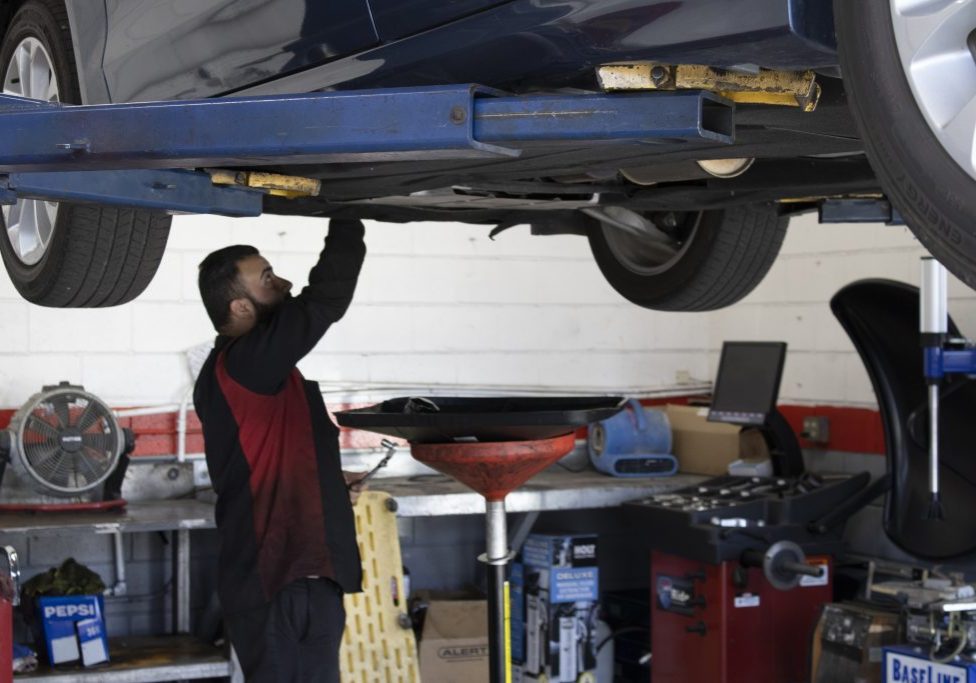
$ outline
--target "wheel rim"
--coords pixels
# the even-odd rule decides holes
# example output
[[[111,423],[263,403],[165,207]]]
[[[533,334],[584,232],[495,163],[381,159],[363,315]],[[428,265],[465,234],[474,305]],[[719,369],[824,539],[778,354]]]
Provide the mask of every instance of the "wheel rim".
[[[634,274],[640,276],[660,275],[670,269],[683,257],[698,234],[702,216],[701,212],[680,213],[676,211],[653,215],[657,220],[653,221],[658,229],[656,233],[640,234],[604,223],[601,228],[608,247],[619,264]],[[612,207],[606,210],[618,221],[636,226],[653,220],[628,209]]]
[[[3,205],[2,212],[6,235],[18,260],[28,266],[36,265],[42,260],[51,242],[58,211],[58,203],[40,200],[22,199],[11,205]],[[50,56],[43,44],[37,38],[27,37],[16,47],[7,65],[3,83],[3,94],[12,95],[53,102],[60,101],[59,87]]]
[[[929,126],[944,149],[963,170],[976,180],[976,0],[890,0],[895,38],[903,68],[917,103]]]

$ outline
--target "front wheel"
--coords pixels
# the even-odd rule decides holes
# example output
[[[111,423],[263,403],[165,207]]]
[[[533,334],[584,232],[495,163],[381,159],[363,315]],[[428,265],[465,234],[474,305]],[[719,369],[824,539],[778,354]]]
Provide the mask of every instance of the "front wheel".
[[[971,287],[976,287],[976,0],[834,0],[841,63],[852,110],[874,168],[887,193],[919,240],[944,264]]]
[[[659,212],[640,214],[627,209],[610,207],[592,214],[588,235],[592,252],[601,271],[613,288],[630,301],[642,307],[665,311],[709,311],[729,306],[746,296],[762,281],[780,250],[789,219],[781,216],[774,205],[755,205],[697,212]]]
[[[141,210],[50,202],[22,198],[15,205],[3,206],[0,242],[0,253],[12,282],[23,297],[36,304],[55,307],[101,307],[125,303],[140,294],[150,282],[162,258],[171,222],[171,216]],[[16,11],[0,46],[0,64],[4,94],[56,102],[78,103],[80,99],[69,26],[63,2],[59,0],[29,0]]]

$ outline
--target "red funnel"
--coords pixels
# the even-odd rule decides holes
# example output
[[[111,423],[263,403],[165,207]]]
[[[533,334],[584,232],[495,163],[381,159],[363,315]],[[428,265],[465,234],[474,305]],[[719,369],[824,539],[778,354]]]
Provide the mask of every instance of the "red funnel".
[[[575,435],[571,433],[554,438],[538,440],[505,442],[419,443],[411,444],[411,453],[415,459],[442,473],[452,477],[481,494],[489,501],[501,501],[512,491],[571,451],[575,444]]]

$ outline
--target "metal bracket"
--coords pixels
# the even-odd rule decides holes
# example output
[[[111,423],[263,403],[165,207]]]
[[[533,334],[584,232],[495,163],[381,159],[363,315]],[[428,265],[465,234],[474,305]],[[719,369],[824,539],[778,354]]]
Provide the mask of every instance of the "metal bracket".
[[[447,86],[316,93],[295,95],[74,106],[0,95],[0,203],[12,203],[22,197],[60,201],[92,202],[168,211],[248,216],[260,215],[264,193],[293,197],[319,195],[322,187],[316,179],[235,170],[206,173],[187,169],[234,169],[261,166],[417,160],[465,160],[473,158],[517,159],[523,146],[552,145],[600,146],[628,142],[671,144],[678,140],[727,144],[734,139],[734,107],[714,94],[696,91],[634,94],[510,95],[471,84]]]
[[[816,82],[816,75],[813,71],[793,72],[762,70],[755,74],[724,70],[700,65],[671,65],[648,63],[638,63],[605,65],[598,68],[597,73],[601,88],[608,92],[642,90],[707,90],[738,103],[760,104],[799,107],[805,112],[813,112],[819,103],[821,88]]]
[[[259,216],[262,211],[263,193],[257,190],[234,187],[215,187],[207,173],[178,170],[133,170],[124,172],[108,171],[71,171],[12,173],[5,177],[0,176],[0,203],[11,204],[19,198],[34,198],[55,201],[87,202],[113,204],[163,211],[216,214],[237,217]]]

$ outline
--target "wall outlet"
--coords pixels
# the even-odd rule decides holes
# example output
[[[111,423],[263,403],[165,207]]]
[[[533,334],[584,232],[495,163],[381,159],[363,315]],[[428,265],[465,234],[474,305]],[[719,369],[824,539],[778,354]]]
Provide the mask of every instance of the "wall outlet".
[[[675,380],[678,385],[690,384],[692,380],[690,371],[681,369],[683,370],[677,370],[675,374]]]
[[[803,420],[803,430],[800,436],[809,441],[820,444],[824,444],[828,443],[830,439],[829,418],[822,416],[805,416]]]

